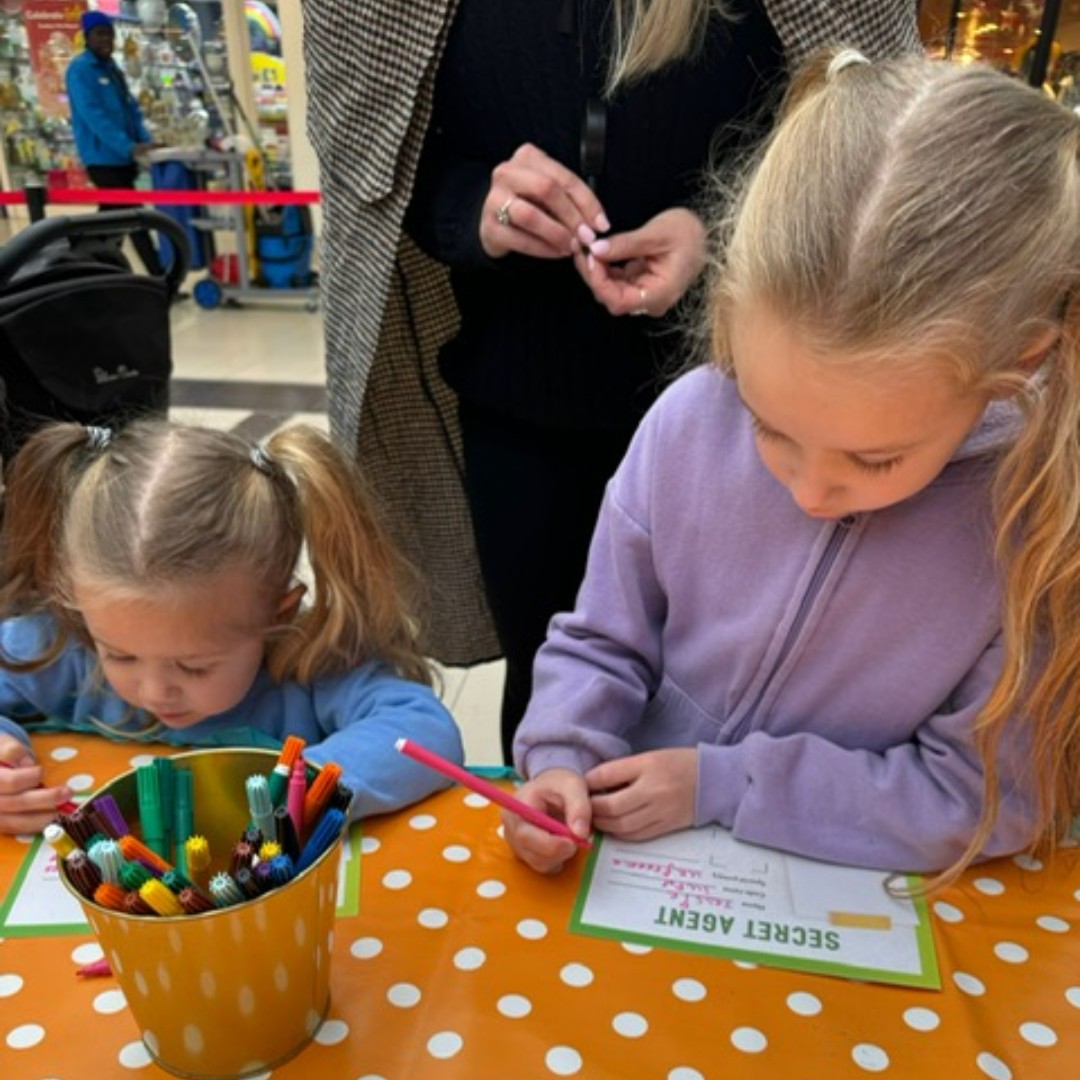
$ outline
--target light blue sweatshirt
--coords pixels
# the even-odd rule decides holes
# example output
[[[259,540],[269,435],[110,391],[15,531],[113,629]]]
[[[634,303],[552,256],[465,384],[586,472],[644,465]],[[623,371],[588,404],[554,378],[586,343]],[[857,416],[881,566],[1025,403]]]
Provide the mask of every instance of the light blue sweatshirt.
[[[275,683],[263,669],[243,700],[230,710],[184,729],[157,728],[152,741],[189,746],[248,746],[278,748],[289,734],[306,739],[305,758],[318,766],[332,760],[343,768],[343,782],[353,790],[352,818],[398,810],[450,784],[443,776],[405,757],[394,748],[398,737],[410,738],[460,765],[465,755],[458,727],[430,688],[399,677],[382,664],[370,663],[342,675],[323,677],[306,686],[295,682]],[[72,730],[139,739],[152,719],[121,700],[104,680],[95,654],[78,644],[69,644],[53,664],[30,674],[16,674],[0,668],[0,733],[12,734],[29,745],[29,736],[22,722],[44,716],[40,730]],[[28,658],[40,655],[52,634],[52,620],[39,617],[8,620],[0,625],[0,645],[7,657]]]
[[[576,609],[555,618],[536,661],[533,696],[515,742],[515,763],[527,777],[557,765],[585,771],[602,761],[660,747],[697,747],[696,824],[718,823],[748,841],[827,860],[897,870],[932,870],[950,865],[966,848],[981,810],[982,772],[973,743],[973,724],[1001,670],[1001,588],[994,558],[989,484],[997,451],[1015,432],[1015,413],[994,405],[932,484],[898,504],[838,522],[810,519],[760,461],[748,415],[732,382],[710,366],[693,371],[671,386],[647,415],[606,493]],[[1000,746],[1001,811],[984,854],[1010,854],[1030,844],[1034,825],[1022,718],[1017,718]]]

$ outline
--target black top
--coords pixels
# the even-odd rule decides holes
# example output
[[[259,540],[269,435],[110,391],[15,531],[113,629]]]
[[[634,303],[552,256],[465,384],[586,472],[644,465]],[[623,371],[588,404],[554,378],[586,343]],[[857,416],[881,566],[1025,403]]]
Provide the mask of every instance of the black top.
[[[517,418],[564,427],[632,428],[660,389],[659,376],[680,344],[662,320],[611,316],[594,298],[570,259],[488,258],[479,243],[478,218],[495,166],[528,141],[582,176],[581,129],[588,99],[601,99],[607,3],[602,0],[462,0],[436,80],[434,113],[405,227],[422,248],[449,265],[462,321],[460,336],[443,350],[443,376],[465,401]],[[734,22],[712,18],[703,52],[623,91],[607,103],[603,170],[595,188],[615,232],[636,228],[664,209],[695,203],[707,164],[732,162],[770,122],[784,73],[781,45],[757,0],[739,0],[742,17]]]

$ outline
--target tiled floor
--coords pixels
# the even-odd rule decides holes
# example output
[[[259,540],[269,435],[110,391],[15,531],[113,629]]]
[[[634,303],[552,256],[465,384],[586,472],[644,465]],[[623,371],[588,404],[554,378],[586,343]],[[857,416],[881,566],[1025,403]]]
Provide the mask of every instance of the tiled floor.
[[[173,418],[186,422],[197,422],[216,427],[239,428],[259,438],[288,422],[304,421],[326,429],[322,331],[320,314],[307,312],[302,305],[264,304],[204,311],[188,300],[172,308],[172,340],[174,353]],[[498,703],[502,688],[503,664],[494,663],[467,669],[443,669],[443,698],[462,728],[469,764],[498,764],[501,760],[498,732]]]

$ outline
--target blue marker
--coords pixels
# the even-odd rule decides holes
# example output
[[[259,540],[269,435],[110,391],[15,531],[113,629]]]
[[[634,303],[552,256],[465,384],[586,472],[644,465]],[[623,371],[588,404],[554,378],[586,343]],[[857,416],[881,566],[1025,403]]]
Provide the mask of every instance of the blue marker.
[[[330,848],[339,835],[345,822],[345,815],[339,810],[331,808],[325,811],[314,831],[303,848],[296,866],[296,873],[301,873],[315,862],[324,852]]]

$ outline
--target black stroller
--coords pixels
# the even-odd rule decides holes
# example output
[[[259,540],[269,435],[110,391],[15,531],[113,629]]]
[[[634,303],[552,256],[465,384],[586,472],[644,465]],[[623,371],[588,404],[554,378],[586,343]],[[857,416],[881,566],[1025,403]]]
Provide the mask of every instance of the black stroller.
[[[32,431],[53,419],[116,426],[138,414],[166,412],[172,366],[169,319],[170,299],[186,275],[189,259],[186,235],[173,219],[156,211],[136,209],[42,219],[20,232],[0,250],[0,404],[6,396],[6,416],[0,424],[0,452],[7,463]],[[153,230],[169,238],[174,256],[163,278],[134,273],[119,245],[124,236],[137,230]]]

